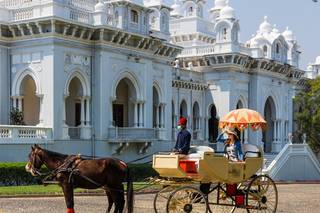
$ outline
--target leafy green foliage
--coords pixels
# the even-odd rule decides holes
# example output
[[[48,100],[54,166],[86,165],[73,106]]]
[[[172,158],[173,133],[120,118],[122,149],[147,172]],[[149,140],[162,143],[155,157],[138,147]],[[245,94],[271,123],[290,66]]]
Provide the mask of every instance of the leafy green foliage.
[[[299,110],[296,114],[296,118],[298,123],[299,128],[298,130],[298,134],[306,133],[306,140],[315,153],[320,153],[320,78],[316,78],[318,79],[308,81],[307,87],[297,95],[295,99],[295,103],[299,106]]]
[[[12,126],[13,125],[25,125],[24,120],[24,115],[22,111],[18,111],[20,110],[17,108],[13,108],[10,112],[10,117]]]

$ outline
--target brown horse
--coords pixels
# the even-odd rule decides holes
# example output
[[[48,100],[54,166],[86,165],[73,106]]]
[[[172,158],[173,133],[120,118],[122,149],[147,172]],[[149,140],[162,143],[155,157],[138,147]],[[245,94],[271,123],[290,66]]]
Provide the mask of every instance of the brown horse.
[[[40,169],[43,164],[51,171],[49,175],[56,180],[62,188],[64,195],[67,208],[67,213],[74,213],[74,188],[96,189],[101,187],[105,189],[108,197],[109,206],[106,212],[109,212],[114,202],[115,206],[114,213],[123,213],[125,201],[124,196],[124,189],[123,182],[127,181],[127,213],[133,213],[133,185],[128,166],[121,160],[114,158],[86,159],[82,159],[80,156],[72,155],[70,156],[54,152],[44,149],[37,145],[32,145],[29,160],[26,166],[26,171],[30,172],[33,176],[41,175]]]

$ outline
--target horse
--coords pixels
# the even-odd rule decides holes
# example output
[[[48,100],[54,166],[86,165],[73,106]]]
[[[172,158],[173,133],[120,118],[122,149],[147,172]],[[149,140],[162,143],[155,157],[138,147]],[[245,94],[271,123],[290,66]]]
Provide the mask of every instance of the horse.
[[[134,198],[132,177],[128,165],[124,162],[118,159],[109,157],[96,159],[84,159],[77,155],[67,155],[47,150],[35,144],[36,145],[31,146],[31,151],[29,154],[29,159],[25,167],[26,171],[35,176],[43,175],[40,171],[41,166],[44,165],[50,170],[49,175],[56,180],[61,187],[63,192],[67,209],[67,213],[74,213],[74,189],[79,188],[92,189],[101,188],[105,189],[109,205],[106,212],[110,212],[113,203],[115,204],[114,213],[122,213],[125,205],[124,192],[124,187],[123,182],[127,181],[127,213],[133,213],[133,200]]]

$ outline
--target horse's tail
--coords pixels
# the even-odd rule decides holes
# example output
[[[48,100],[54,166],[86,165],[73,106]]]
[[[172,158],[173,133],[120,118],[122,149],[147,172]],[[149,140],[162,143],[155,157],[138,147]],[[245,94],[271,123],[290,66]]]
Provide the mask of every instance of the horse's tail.
[[[127,180],[127,212],[129,213],[133,213],[134,207],[134,199],[133,182],[132,177],[128,166],[127,169],[127,178],[126,176]]]

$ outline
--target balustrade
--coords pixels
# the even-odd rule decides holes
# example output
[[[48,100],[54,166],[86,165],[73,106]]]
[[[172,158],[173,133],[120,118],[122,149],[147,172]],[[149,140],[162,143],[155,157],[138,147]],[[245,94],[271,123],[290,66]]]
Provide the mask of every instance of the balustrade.
[[[213,54],[214,52],[214,48],[211,46],[207,46],[203,47],[195,47],[187,48],[183,49],[180,55],[181,56],[200,56],[208,54]]]
[[[22,9],[18,9],[10,11],[12,12],[11,14],[11,18],[12,16],[13,21],[25,20],[33,18],[33,8],[24,8]]]
[[[3,143],[20,142],[18,143],[29,142],[31,138],[33,140],[30,142],[36,142],[36,140],[42,140],[44,141],[52,139],[52,130],[53,129],[44,127],[28,126],[0,125],[0,142]]]
[[[109,128],[109,132],[108,137],[109,139],[120,140],[142,140],[140,141],[149,140],[155,140],[160,138],[161,136],[161,130],[157,129],[147,128],[140,128],[120,127],[111,127],[113,128]]]

